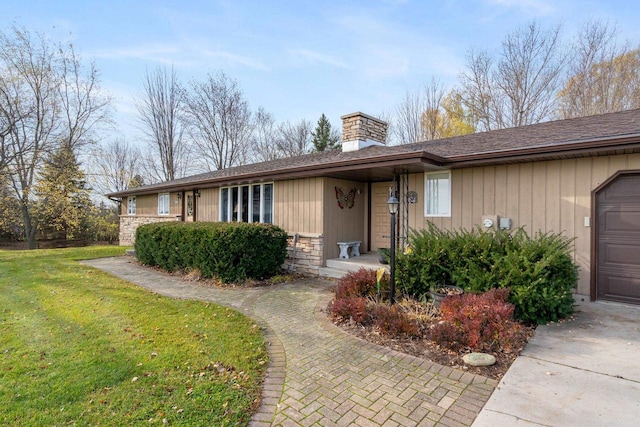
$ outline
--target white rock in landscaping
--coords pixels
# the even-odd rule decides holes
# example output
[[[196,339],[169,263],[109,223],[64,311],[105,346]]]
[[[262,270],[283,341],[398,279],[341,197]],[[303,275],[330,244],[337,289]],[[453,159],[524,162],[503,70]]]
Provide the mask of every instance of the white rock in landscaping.
[[[495,364],[496,360],[494,356],[490,354],[481,353],[477,353],[473,352],[475,353],[470,353],[463,356],[463,360],[465,364],[472,366],[489,366]]]

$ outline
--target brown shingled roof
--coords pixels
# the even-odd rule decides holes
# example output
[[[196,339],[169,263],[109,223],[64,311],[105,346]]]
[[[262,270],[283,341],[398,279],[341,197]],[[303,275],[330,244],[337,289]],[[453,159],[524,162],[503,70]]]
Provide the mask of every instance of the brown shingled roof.
[[[324,176],[330,171],[357,169],[378,168],[388,165],[399,168],[404,164],[422,165],[425,169],[441,167],[453,168],[469,166],[476,164],[495,164],[517,161],[540,160],[590,154],[605,154],[625,150],[640,151],[640,109],[593,116],[548,122],[526,126],[478,133],[445,139],[392,146],[375,146],[352,152],[330,151],[271,161],[251,164],[195,175],[171,181],[108,194],[109,197],[122,197],[127,195],[150,193],[165,190],[176,191],[208,185],[225,185],[234,182],[249,182],[268,179],[301,176]]]

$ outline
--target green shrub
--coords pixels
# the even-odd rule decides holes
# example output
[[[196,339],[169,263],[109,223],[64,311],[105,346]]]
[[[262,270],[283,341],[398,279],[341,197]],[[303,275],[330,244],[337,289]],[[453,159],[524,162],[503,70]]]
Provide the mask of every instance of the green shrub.
[[[216,277],[226,283],[237,282],[250,278],[259,279],[276,274],[286,258],[287,233],[279,227],[267,224],[229,223],[215,223],[199,222],[193,223],[167,222],[141,226],[137,228],[135,248],[137,257],[143,264],[160,267],[168,271],[176,271],[198,268],[204,278]]]
[[[503,230],[493,231],[475,230],[443,231],[431,224],[428,228],[420,231],[412,230],[410,237],[411,253],[399,255],[397,261],[397,276],[400,287],[407,293],[419,297],[424,297],[433,285],[454,285],[473,292],[482,292],[494,288],[511,288],[509,301],[515,305],[515,318],[530,323],[544,323],[568,316],[573,310],[573,297],[571,291],[578,279],[577,268],[572,262],[571,253],[572,240],[560,234],[548,233],[537,233],[533,239],[521,228],[512,233]]]
[[[466,294],[446,297],[441,304],[440,311],[442,322],[434,325],[430,333],[430,338],[438,344],[452,348],[467,347],[475,351],[511,350],[517,336],[521,331],[521,325],[513,320],[514,305],[507,302],[510,289],[493,289],[485,293],[479,294]]]

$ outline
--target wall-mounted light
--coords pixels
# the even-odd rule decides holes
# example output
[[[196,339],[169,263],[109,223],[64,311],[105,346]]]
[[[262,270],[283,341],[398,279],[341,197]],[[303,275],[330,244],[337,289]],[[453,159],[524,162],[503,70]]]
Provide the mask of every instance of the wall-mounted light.
[[[195,189],[194,192],[195,197],[200,198],[200,191],[197,189]]]
[[[177,195],[178,202],[179,201],[183,200],[182,199],[182,194],[180,191]]]

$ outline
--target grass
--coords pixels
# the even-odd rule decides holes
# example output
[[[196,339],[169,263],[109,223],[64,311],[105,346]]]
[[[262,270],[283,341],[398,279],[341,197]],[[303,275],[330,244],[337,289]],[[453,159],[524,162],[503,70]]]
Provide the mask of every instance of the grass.
[[[0,251],[0,409],[0,425],[129,425],[133,424],[206,425],[246,425],[259,402],[262,382],[268,359],[260,330],[251,320],[232,310],[204,302],[176,300],[156,295],[107,274],[79,264],[77,260],[123,254],[124,249],[115,247],[82,248],[28,251]]]

